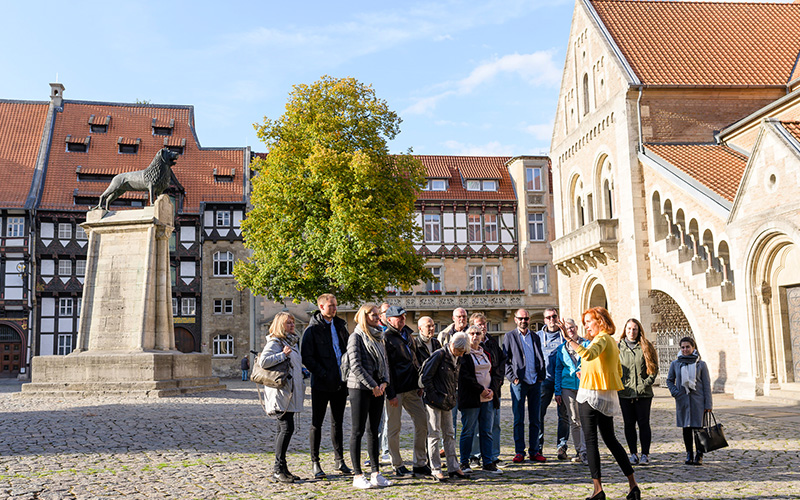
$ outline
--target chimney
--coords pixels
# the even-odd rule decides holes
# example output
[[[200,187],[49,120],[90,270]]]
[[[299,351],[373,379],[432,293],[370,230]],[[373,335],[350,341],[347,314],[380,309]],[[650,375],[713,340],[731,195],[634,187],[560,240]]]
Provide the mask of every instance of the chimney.
[[[62,107],[63,94],[65,87],[60,83],[50,83],[51,90],[50,94],[51,102],[54,106],[58,107]]]

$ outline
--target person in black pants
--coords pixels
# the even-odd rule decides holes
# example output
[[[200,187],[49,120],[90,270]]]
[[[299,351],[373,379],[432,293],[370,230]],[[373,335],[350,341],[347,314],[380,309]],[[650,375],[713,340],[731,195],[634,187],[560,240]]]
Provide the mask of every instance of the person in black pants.
[[[356,314],[357,327],[348,340],[347,350],[346,379],[351,402],[352,420],[352,430],[350,440],[350,452],[354,470],[353,487],[361,489],[365,489],[390,486],[393,481],[386,480],[380,473],[379,450],[379,427],[384,407],[384,395],[388,385],[389,375],[388,362],[384,342],[384,333],[378,328],[380,312],[375,304],[364,304]],[[371,475],[369,479],[363,474],[361,464],[361,440],[366,430],[368,435],[368,454],[370,458]]]
[[[319,454],[321,439],[321,431],[328,405],[331,409],[331,431],[336,469],[343,474],[351,474],[351,470],[345,462],[343,454],[343,419],[348,393],[340,371],[341,359],[346,350],[349,333],[345,321],[336,316],[338,302],[333,294],[322,294],[317,301],[319,310],[314,312],[302,338],[301,349],[303,363],[311,374],[311,392],[312,414],[310,433],[310,444],[312,467],[312,473],[318,480],[327,476],[320,465]]]

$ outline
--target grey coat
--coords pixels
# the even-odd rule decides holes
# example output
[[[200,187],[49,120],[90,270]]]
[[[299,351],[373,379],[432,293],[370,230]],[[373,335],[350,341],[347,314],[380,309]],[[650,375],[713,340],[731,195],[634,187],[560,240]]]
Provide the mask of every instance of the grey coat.
[[[349,367],[349,371],[347,379],[347,387],[350,389],[371,390],[384,382],[389,382],[389,375],[388,360],[384,364],[382,373],[378,369],[378,362],[373,354],[367,347],[364,338],[366,334],[361,331],[360,327],[356,327],[355,331],[349,336],[346,355],[348,356]],[[383,343],[378,343],[384,358],[386,360],[385,348]]]
[[[294,344],[290,355],[291,373],[291,379],[287,381],[284,387],[278,388],[265,387],[265,409],[269,415],[287,412],[298,412],[302,411],[305,389],[302,371],[302,360],[298,344]],[[283,340],[268,336],[267,343],[259,357],[258,362],[262,368],[269,368],[285,360],[287,355],[282,352],[285,344]]]
[[[687,394],[685,389],[682,385],[681,370],[681,364],[676,360],[671,363],[667,379],[667,386],[676,403],[676,423],[678,427],[701,427],[705,409],[712,409],[712,400],[710,378],[706,363],[701,360],[697,360],[696,375],[697,373],[696,389]]]

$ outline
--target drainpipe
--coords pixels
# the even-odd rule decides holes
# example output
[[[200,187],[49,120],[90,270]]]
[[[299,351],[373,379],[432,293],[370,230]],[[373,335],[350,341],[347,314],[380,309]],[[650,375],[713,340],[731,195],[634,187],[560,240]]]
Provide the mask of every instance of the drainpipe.
[[[641,116],[641,101],[643,93],[643,86],[639,86],[639,94],[637,100],[637,109],[638,131],[639,138],[638,143],[638,152],[642,154],[644,150],[643,145],[642,117]]]

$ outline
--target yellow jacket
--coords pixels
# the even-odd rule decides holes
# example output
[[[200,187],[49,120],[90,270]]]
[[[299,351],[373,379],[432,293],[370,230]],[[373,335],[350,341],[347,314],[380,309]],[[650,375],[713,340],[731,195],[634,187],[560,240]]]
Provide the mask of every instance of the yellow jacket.
[[[624,386],[621,379],[622,375],[622,369],[617,345],[613,338],[605,332],[600,332],[586,348],[581,345],[576,346],[576,351],[582,358],[580,382],[580,388],[594,390],[623,390]]]

